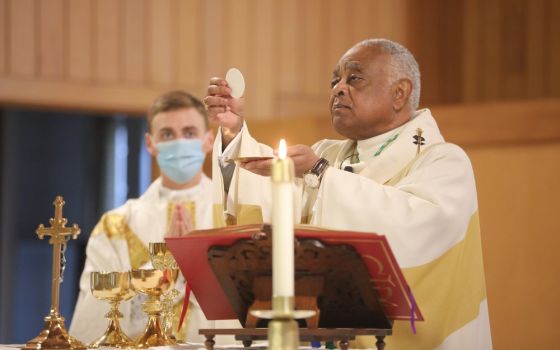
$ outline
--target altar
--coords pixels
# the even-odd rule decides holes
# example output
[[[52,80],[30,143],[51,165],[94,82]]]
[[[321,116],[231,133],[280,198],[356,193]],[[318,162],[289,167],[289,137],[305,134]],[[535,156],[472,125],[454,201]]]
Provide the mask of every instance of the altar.
[[[191,344],[187,343],[185,344],[181,344],[170,346],[165,346],[151,347],[147,349],[154,350],[205,350],[206,348],[204,344]],[[216,350],[243,349],[259,350],[263,350],[268,348],[268,343],[264,342],[259,342],[248,348],[241,345],[221,345],[214,348]],[[18,350],[24,347],[26,344],[0,344],[0,350]],[[305,350],[320,349],[318,348],[314,348],[310,346],[300,346],[298,350]],[[106,347],[102,349],[110,350],[114,349],[116,350],[120,348],[117,348]],[[324,349],[324,346],[321,348]]]

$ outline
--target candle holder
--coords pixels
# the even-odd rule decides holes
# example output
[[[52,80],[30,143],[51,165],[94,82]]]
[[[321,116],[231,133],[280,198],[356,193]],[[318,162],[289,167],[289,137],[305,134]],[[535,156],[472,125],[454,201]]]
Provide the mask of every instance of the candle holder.
[[[110,321],[107,329],[103,335],[88,346],[89,348],[108,347],[114,347],[123,348],[132,345],[132,340],[120,329],[119,319],[123,317],[122,313],[118,309],[120,302],[131,299],[135,294],[130,281],[130,273],[128,272],[111,272],[107,273],[101,272],[91,272],[91,290],[94,297],[98,299],[108,301],[111,306],[110,311],[104,316]]]
[[[263,319],[270,319],[268,326],[268,333],[269,349],[276,350],[295,350],[299,348],[299,327],[296,319],[301,319],[308,318],[315,315],[315,311],[309,310],[294,310],[294,297],[275,296],[272,300],[272,310],[260,310],[250,311],[253,316]]]
[[[149,252],[151,261],[154,268],[160,270],[171,269],[178,270],[178,266],[176,261],[167,246],[165,242],[149,242]],[[179,295],[179,291],[175,288],[171,288],[167,292],[163,293],[161,302],[162,306],[162,312],[161,312],[163,331],[170,339],[175,339],[172,330],[172,323],[175,313],[173,307],[175,298]]]
[[[143,305],[143,309],[148,316],[148,321],[143,335],[135,342],[134,347],[139,348],[147,348],[155,346],[159,346],[176,345],[176,341],[172,339],[162,330],[160,318],[162,310],[162,304],[160,301],[160,296],[173,287],[179,271],[175,269],[166,269],[162,270],[152,269],[139,269],[131,271],[131,279],[133,287],[139,292],[147,295],[148,299]]]

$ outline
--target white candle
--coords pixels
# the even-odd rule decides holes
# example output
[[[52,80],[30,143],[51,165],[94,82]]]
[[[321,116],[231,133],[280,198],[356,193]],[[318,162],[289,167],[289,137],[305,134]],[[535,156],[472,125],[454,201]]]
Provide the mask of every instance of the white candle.
[[[273,271],[273,297],[277,296],[290,297],[294,296],[294,225],[293,190],[294,168],[293,161],[287,157],[286,142],[282,139],[279,146],[278,158],[273,161],[272,168],[272,225],[273,235],[272,249]]]

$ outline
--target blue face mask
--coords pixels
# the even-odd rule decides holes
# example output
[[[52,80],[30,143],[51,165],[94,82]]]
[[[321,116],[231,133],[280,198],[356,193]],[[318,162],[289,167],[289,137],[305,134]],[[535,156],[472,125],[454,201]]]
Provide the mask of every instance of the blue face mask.
[[[162,172],[173,181],[180,184],[184,183],[192,179],[200,170],[203,164],[205,157],[202,147],[202,140],[198,139],[181,139],[172,141],[160,142],[155,145],[158,150],[157,161]]]

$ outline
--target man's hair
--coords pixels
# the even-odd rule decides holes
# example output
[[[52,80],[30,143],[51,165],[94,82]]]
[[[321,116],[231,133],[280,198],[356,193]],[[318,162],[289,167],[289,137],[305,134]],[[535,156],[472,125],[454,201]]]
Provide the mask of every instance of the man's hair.
[[[412,82],[412,87],[408,103],[410,107],[415,111],[418,107],[420,98],[421,84],[419,67],[416,60],[409,50],[400,44],[387,39],[367,39],[357,44],[356,46],[362,46],[374,48],[380,52],[391,56],[391,65],[392,67],[390,81],[389,83],[393,83],[400,79],[407,78]]]
[[[170,91],[161,95],[154,101],[147,114],[148,129],[151,133],[151,122],[158,113],[172,111],[185,108],[195,108],[201,115],[204,121],[207,130],[209,126],[207,114],[204,104],[198,99],[185,91],[176,90]]]

